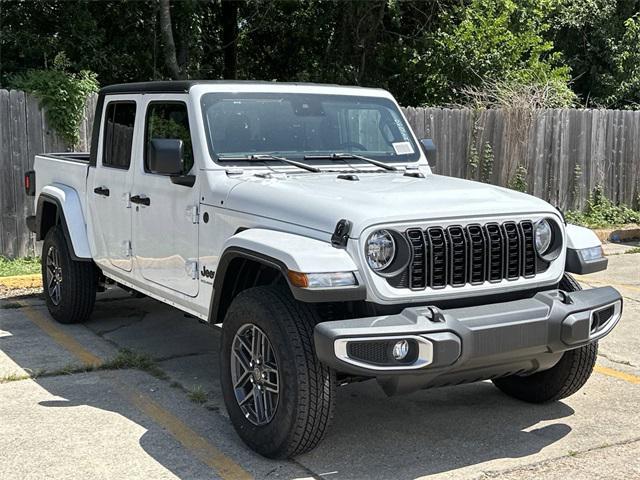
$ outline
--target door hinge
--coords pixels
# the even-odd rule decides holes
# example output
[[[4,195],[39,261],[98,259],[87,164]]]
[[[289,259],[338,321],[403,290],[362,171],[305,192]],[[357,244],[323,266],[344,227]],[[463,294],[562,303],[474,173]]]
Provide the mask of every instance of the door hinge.
[[[198,261],[194,259],[189,259],[185,261],[185,270],[187,274],[190,278],[194,280],[198,278]]]
[[[130,258],[132,255],[132,247],[130,239],[122,242],[122,255],[126,258]]]
[[[189,218],[193,224],[198,224],[199,222],[199,212],[198,205],[193,205],[186,208],[186,214],[187,218]]]

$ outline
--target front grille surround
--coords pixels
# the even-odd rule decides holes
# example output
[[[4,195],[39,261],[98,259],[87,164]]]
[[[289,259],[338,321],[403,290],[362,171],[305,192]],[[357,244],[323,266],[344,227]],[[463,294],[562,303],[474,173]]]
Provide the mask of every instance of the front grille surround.
[[[541,264],[534,247],[534,225],[537,218],[508,219],[497,221],[455,223],[404,228],[402,232],[411,251],[411,258],[407,267],[392,278],[386,279],[389,286],[398,289],[406,289],[417,292],[426,290],[433,291],[441,290],[447,287],[457,288],[532,279],[547,269],[550,264]]]

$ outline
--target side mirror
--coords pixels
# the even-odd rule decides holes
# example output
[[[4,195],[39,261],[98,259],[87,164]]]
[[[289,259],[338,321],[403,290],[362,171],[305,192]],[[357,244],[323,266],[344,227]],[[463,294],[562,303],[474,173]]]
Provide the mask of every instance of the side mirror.
[[[181,175],[184,167],[183,150],[183,144],[182,140],[176,139],[156,139],[149,140],[148,148],[147,167],[153,173],[165,175]]]
[[[432,139],[427,138],[420,140],[421,147],[427,158],[429,165],[433,168],[436,164],[436,147]]]

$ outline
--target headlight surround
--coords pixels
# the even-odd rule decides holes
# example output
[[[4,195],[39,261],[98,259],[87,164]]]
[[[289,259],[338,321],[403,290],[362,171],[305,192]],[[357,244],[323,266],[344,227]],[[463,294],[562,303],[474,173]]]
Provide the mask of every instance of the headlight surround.
[[[552,243],[553,237],[553,233],[551,225],[547,219],[542,219],[535,223],[535,229],[534,233],[535,239],[535,245],[537,253],[541,256],[545,255],[548,251]]]
[[[365,248],[365,254],[368,264],[374,271],[379,272],[390,266],[396,256],[396,243],[392,234],[387,230],[376,230],[368,237]]]

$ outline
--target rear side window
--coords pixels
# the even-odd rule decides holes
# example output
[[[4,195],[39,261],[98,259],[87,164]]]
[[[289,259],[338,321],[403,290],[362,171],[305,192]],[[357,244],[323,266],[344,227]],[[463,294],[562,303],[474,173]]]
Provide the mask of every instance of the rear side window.
[[[147,111],[147,116],[145,132],[145,171],[149,171],[148,164],[148,160],[149,142],[153,139],[178,139],[183,141],[183,150],[184,168],[182,173],[186,174],[192,169],[194,162],[188,115],[186,104],[179,102],[155,102],[149,104]]]
[[[110,102],[107,106],[105,117],[105,122],[104,143],[102,165],[114,168],[129,169],[131,161],[131,155],[133,138],[133,134],[136,112],[136,106],[135,102]]]

